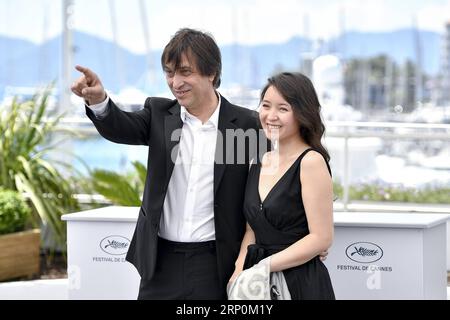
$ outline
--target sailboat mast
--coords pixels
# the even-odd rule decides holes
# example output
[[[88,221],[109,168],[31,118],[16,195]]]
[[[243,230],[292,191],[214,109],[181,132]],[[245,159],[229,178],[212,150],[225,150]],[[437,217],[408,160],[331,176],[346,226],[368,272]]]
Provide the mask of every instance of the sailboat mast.
[[[40,46],[39,57],[38,71],[39,77],[40,82],[44,82],[48,81],[49,77],[48,68],[49,63],[48,50],[48,46],[46,43],[48,39],[49,21],[48,15],[49,9],[49,4],[50,3],[46,2],[43,4],[44,8],[43,18],[42,35],[42,45]]]
[[[63,18],[63,26],[62,49],[62,71],[60,85],[60,95],[59,112],[63,112],[67,111],[71,109],[71,102],[70,98],[71,94],[70,88],[72,81],[73,55],[73,36],[72,32],[73,26],[74,4],[74,0],[63,0],[62,12]]]
[[[146,56],[147,68],[146,73],[147,75],[145,83],[151,86],[154,84],[153,73],[153,64],[151,51],[150,36],[148,21],[147,11],[146,9],[145,0],[139,0],[140,11],[141,15],[141,21],[143,33]]]
[[[121,56],[119,41],[117,26],[117,18],[116,13],[115,0],[109,0],[108,3],[111,21],[111,25],[113,37],[114,47],[114,60],[115,65],[116,77],[118,79],[119,87],[118,91],[123,87],[125,83],[124,78],[124,74],[121,61],[122,61]]]
[[[423,98],[423,77],[422,73],[423,55],[422,44],[421,42],[420,31],[418,27],[417,17],[414,17],[413,20],[414,31],[415,53],[416,57],[415,74],[415,97],[417,102],[422,102]]]
[[[343,4],[340,9],[339,21],[340,37],[340,45],[338,45],[340,53],[340,57],[341,61],[347,61],[347,56],[346,29],[346,14],[345,7]]]

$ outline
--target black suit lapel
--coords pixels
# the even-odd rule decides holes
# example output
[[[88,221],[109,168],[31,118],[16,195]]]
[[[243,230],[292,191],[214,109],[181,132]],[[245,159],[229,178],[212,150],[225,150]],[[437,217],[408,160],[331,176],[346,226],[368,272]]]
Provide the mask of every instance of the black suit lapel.
[[[224,98],[221,95],[221,106],[219,115],[218,126],[218,135],[217,139],[215,156],[214,173],[214,196],[217,191],[223,176],[226,168],[226,164],[232,164],[234,160],[229,157],[233,157],[234,152],[227,152],[226,148],[227,144],[227,136],[226,131],[231,130],[234,132],[238,127],[234,123],[236,116],[232,109],[232,105]],[[234,149],[234,143],[233,145],[230,140],[230,144]]]
[[[178,153],[179,142],[180,140],[183,123],[180,117],[180,106],[178,103],[168,110],[171,115],[166,116],[164,120],[164,129],[166,152],[166,178],[167,182],[170,179],[174,166]]]

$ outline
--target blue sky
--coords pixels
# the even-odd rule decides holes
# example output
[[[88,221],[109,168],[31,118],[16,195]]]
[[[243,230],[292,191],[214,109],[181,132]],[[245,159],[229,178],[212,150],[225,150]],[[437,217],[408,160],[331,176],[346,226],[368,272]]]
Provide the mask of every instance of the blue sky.
[[[415,15],[420,28],[439,32],[443,32],[445,23],[450,21],[450,0],[260,0],[172,0],[168,1],[156,0],[144,0],[150,33],[150,48],[161,48],[179,28],[187,26],[212,32],[219,44],[235,42],[247,44],[283,42],[295,35],[308,35],[314,38],[328,38],[339,34],[344,24],[346,30],[372,31],[393,30],[412,26]],[[137,53],[144,53],[145,46],[139,0],[75,0],[73,25],[75,29],[113,40],[114,35],[111,20],[111,11],[114,7],[117,32],[115,36],[120,44]],[[61,24],[62,0],[0,0],[0,34],[26,39],[38,43],[55,36],[61,32]],[[340,13],[344,13],[346,23],[341,23]]]

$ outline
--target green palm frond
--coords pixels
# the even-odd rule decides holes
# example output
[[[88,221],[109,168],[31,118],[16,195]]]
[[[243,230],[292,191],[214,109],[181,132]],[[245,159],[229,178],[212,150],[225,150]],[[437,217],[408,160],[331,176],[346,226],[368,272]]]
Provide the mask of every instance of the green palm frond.
[[[91,176],[93,180],[93,185],[95,190],[114,203],[119,205],[128,206],[139,206],[141,203],[139,191],[136,187],[133,187],[132,183],[124,176],[121,175],[114,172],[103,170],[94,170]]]
[[[134,167],[138,175],[140,184],[142,187],[145,185],[147,173],[147,168],[141,162],[137,161],[133,161],[132,164]],[[141,191],[143,192],[143,188]]]

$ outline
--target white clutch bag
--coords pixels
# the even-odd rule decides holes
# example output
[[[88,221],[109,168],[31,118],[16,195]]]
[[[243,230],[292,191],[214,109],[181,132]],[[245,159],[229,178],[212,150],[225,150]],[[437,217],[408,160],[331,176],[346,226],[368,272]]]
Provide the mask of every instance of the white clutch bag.
[[[270,255],[252,267],[241,272],[239,276],[233,282],[228,284],[227,289],[228,300],[291,300],[291,298],[283,272],[270,272]]]

